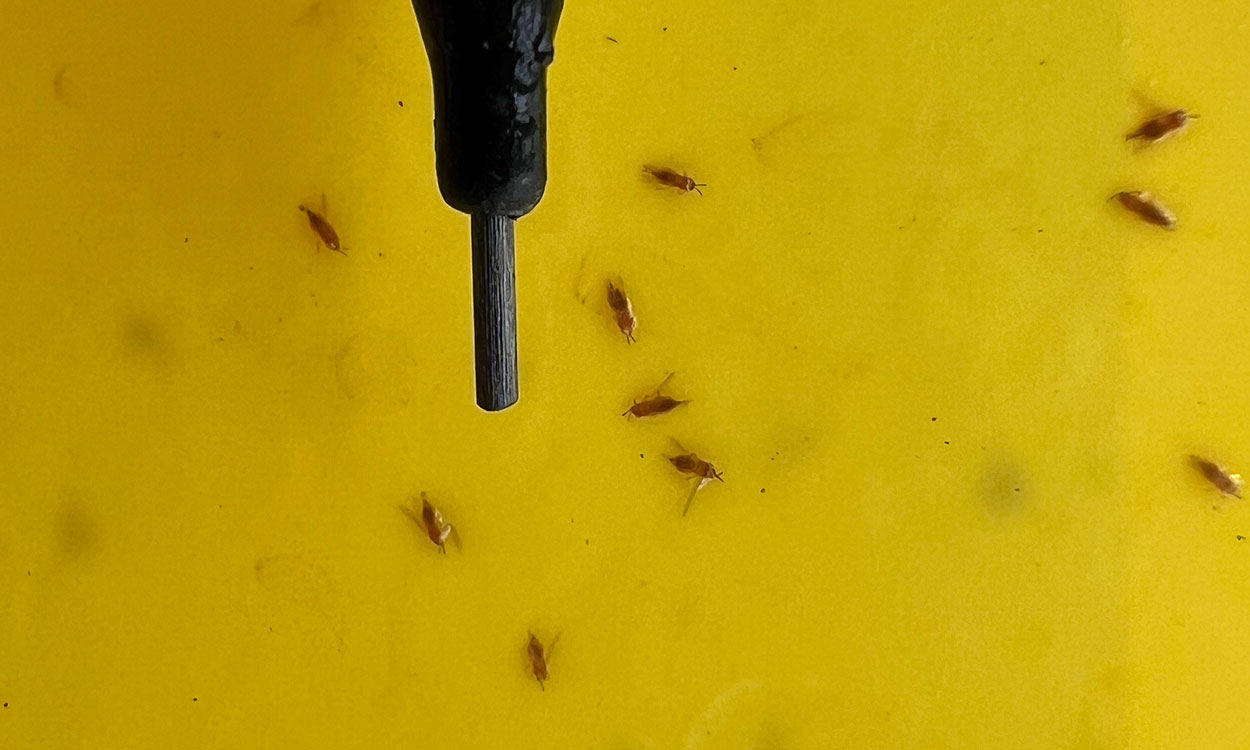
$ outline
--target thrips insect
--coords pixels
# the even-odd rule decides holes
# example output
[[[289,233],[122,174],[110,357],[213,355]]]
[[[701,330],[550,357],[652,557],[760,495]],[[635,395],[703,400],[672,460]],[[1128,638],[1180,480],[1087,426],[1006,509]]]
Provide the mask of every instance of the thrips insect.
[[[347,255],[341,245],[338,234],[322,213],[313,210],[303,205],[299,205],[298,209],[306,214],[311,228],[326,247],[341,254]],[[323,194],[322,199],[322,211],[325,212],[325,199]]]
[[[1135,214],[1148,223],[1168,229],[1174,229],[1176,225],[1176,219],[1173,213],[1152,197],[1149,193],[1141,191],[1122,191],[1114,194],[1108,200],[1115,199],[1126,209]]]
[[[706,185],[706,183],[698,183],[691,177],[666,167],[659,167],[647,165],[643,167],[644,172],[648,173],[663,186],[672,187],[687,193],[693,191],[703,195],[699,188]]]
[[[1133,131],[1125,136],[1125,140],[1143,140],[1149,143],[1156,143],[1184,129],[1190,120],[1199,117],[1182,109],[1169,112],[1159,114],[1143,122]]]
[[[670,372],[653,392],[649,394],[641,400],[636,400],[631,407],[624,412],[621,416],[640,418],[647,418],[665,414],[680,406],[689,402],[688,400],[680,400],[661,394],[661,391],[674,375]]]
[[[717,470],[714,465],[700,458],[695,454],[688,451],[680,455],[667,457],[670,462],[679,472],[693,476],[697,479],[688,496],[683,510],[682,517],[686,515],[697,492],[713,480],[723,481],[723,474]],[[678,444],[678,447],[685,451],[686,449]]]
[[[623,290],[609,281],[607,291],[607,298],[609,306],[613,313],[617,327],[630,343],[636,340],[634,334],[638,321],[633,311],[632,302]]]
[[[412,499],[412,508],[401,506],[400,508],[410,519],[424,530],[430,540],[442,553],[446,553],[446,542],[455,535],[454,540],[459,548],[459,536],[452,524],[445,521],[440,511],[429,502],[425,492],[420,492],[421,507],[419,513],[416,509],[416,498]]]
[[[1196,455],[1190,455],[1189,458],[1191,463],[1204,477],[1208,482],[1224,494],[1240,499],[1241,495],[1242,478],[1237,474],[1233,474],[1213,462]]]
[[[559,635],[555,636],[549,646],[545,647],[534,634],[530,632],[527,647],[527,653],[532,673],[538,682],[541,689],[545,690],[545,681],[549,678],[548,663],[551,652],[559,639]]]

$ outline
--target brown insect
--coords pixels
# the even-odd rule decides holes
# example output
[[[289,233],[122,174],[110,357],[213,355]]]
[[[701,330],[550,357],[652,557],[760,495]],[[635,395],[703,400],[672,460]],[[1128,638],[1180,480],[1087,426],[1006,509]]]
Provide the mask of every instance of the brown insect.
[[[444,554],[446,554],[445,542],[455,534],[454,526],[444,520],[441,512],[429,502],[425,492],[420,492],[421,508],[419,514],[416,509],[416,497],[412,501],[412,507],[403,507],[399,508],[415,523],[423,528],[431,542]],[[457,533],[454,539],[459,547],[459,537]]]
[[[632,303],[622,288],[618,288],[609,280],[607,292],[607,298],[609,306],[613,313],[617,327],[630,343],[635,341],[634,333],[637,326],[637,319],[633,312]]]
[[[1213,462],[1196,455],[1190,455],[1189,459],[1192,465],[1203,475],[1205,479],[1222,493],[1240,499],[1241,493],[1242,478],[1237,474],[1233,474]]]
[[[699,188],[706,185],[706,183],[698,183],[691,177],[666,167],[657,167],[648,165],[643,167],[643,171],[651,175],[662,185],[675,188],[687,193],[693,191],[703,195]]]
[[[1160,114],[1140,124],[1137,129],[1125,136],[1125,140],[1141,139],[1149,143],[1156,143],[1184,129],[1190,120],[1199,117],[1195,114],[1190,113],[1183,109],[1177,110]]]
[[[679,472],[691,475],[698,480],[693,486],[684,506],[682,516],[686,515],[697,492],[713,480],[723,481],[723,475],[710,463],[700,458],[692,452],[686,452],[680,455],[667,457],[670,462]]]
[[[1156,200],[1148,193],[1141,191],[1122,191],[1114,194],[1108,200],[1116,200],[1125,208],[1138,216],[1148,223],[1168,229],[1175,229],[1176,221],[1174,214]]]
[[[661,394],[660,392],[673,376],[673,373],[669,373],[654,391],[641,401],[637,401],[621,415],[626,417],[647,418],[665,414],[680,406],[689,402],[688,400],[679,400]]]
[[[341,245],[338,234],[322,214],[303,205],[299,205],[298,209],[306,214],[311,228],[325,246],[333,251],[346,255]],[[322,211],[325,212],[325,199],[322,195]]]
[[[545,690],[544,684],[549,675],[548,664],[551,652],[559,639],[559,634],[554,638],[549,646],[545,647],[531,631],[527,647],[527,654],[530,664],[531,671],[538,682],[541,689]]]

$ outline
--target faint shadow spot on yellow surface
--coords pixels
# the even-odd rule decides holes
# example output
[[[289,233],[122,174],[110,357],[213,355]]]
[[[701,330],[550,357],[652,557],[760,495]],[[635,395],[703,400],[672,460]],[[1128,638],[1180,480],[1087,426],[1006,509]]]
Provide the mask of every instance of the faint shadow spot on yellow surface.
[[[60,552],[66,560],[73,561],[84,559],[93,553],[99,546],[98,530],[90,512],[82,498],[77,496],[71,496],[63,502],[57,514],[57,533]]]
[[[573,290],[574,297],[582,304],[586,304],[592,282],[586,278],[585,272],[587,263],[590,253],[586,252],[582,254],[574,281]]]
[[[338,349],[333,358],[336,380],[340,393],[348,399],[354,399],[357,395],[361,385],[361,368],[360,355],[356,347],[356,337],[353,336]]]
[[[310,25],[314,26],[319,25],[324,21],[326,13],[324,0],[315,0],[306,6],[303,12],[292,22],[297,25]]]
[[[161,359],[170,352],[170,340],[166,329],[153,318],[143,314],[132,313],[125,316],[120,325],[121,344],[126,353],[138,357]]]
[[[992,517],[1003,518],[1019,515],[1026,507],[1028,502],[1027,475],[1018,465],[1007,459],[1000,458],[991,461],[983,472],[981,493],[982,505]]]
[[[67,107],[77,108],[76,82],[70,74],[73,63],[66,63],[60,67],[54,75],[52,85],[55,98]]]

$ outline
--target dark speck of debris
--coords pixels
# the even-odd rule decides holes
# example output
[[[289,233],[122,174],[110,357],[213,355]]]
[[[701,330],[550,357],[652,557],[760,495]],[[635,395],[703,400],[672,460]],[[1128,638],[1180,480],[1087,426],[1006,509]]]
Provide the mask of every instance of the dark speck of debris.
[[[615,43],[619,43],[618,40],[610,36],[605,35],[605,39],[611,42]]]
[[[585,539],[585,543],[588,547],[589,544],[589,540],[587,539]]]
[[[1019,492],[1021,488],[1017,487],[1013,489],[1015,492]]]
[[[931,417],[931,421],[934,422],[936,422],[938,418],[935,416],[933,417]]]
[[[667,32],[667,27],[663,27],[662,30],[663,31]]]
[[[254,266],[249,266],[249,270],[254,270]]]
[[[645,457],[645,455],[640,453],[640,459],[644,459]]]
[[[1242,535],[1236,535],[1236,539],[1239,541],[1245,541],[1246,537]]]
[[[198,702],[198,697],[193,697],[193,702]]]
[[[4,702],[3,705],[6,709],[9,705],[9,703],[8,702]]]
[[[739,67],[735,66],[733,68],[734,71],[737,71]]]
[[[1044,231],[1044,229],[1040,228],[1036,231],[1039,233],[1045,232]]]
[[[188,242],[189,241],[189,237],[184,237],[184,244]]]
[[[403,101],[401,100],[398,101],[398,106],[402,108],[404,105]]]
[[[950,441],[944,441],[945,446],[946,445],[950,445]]]
[[[765,493],[765,488],[761,488],[760,493],[763,494]]]

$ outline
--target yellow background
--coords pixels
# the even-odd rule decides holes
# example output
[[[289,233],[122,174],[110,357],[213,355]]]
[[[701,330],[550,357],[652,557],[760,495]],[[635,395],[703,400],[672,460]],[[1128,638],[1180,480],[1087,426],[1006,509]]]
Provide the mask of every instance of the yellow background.
[[[1191,451],[1250,468],[1249,5],[1229,2],[730,2],[567,3],[551,71],[550,180],[545,201],[517,226],[522,403],[493,416],[473,406],[468,221],[442,204],[434,184],[429,69],[407,0],[176,3],[46,0],[7,4],[0,32],[0,429],[0,747],[859,748],[1245,748],[1250,741],[1250,540],[1245,507],[1222,502],[1183,461]],[[1143,100],[1200,112],[1190,132],[1152,149],[1133,150],[1122,135],[1147,112]],[[423,489],[463,532],[463,549],[441,557],[396,508]],[[676,438],[726,472],[680,517],[686,485],[663,458]],[[1145,226],[1104,199],[1129,187],[1155,190],[1181,217],[1174,234]],[[619,412],[672,370],[672,394],[693,402],[661,422],[626,422]],[[607,317],[602,283],[619,273],[640,317],[637,345],[627,346]],[[318,251],[298,205],[322,196],[349,255]],[[654,189],[640,175],[643,163],[671,164],[708,184],[702,197]],[[544,692],[524,668],[526,630],[558,640]]]

